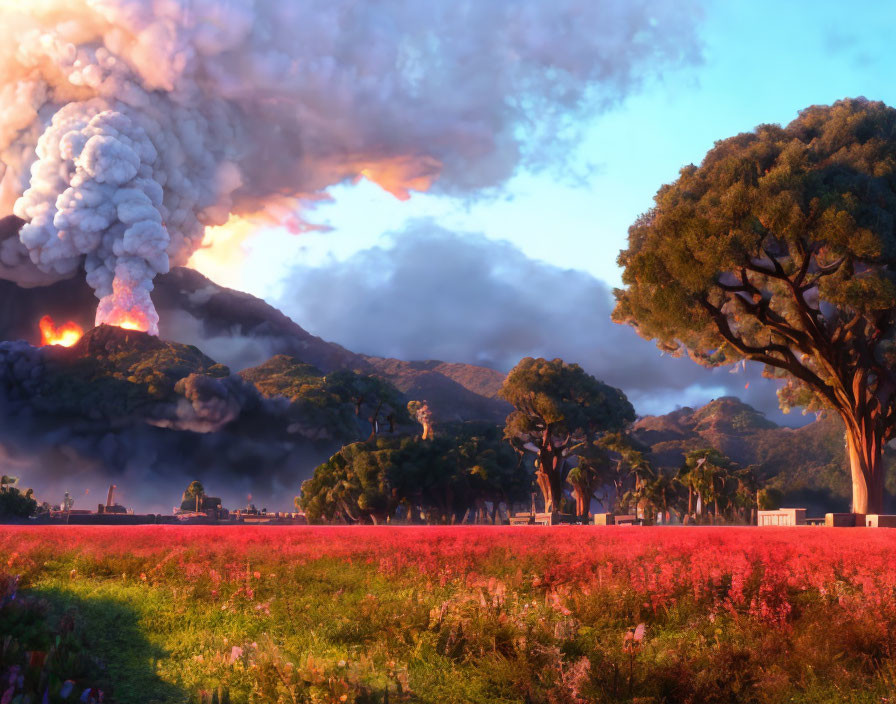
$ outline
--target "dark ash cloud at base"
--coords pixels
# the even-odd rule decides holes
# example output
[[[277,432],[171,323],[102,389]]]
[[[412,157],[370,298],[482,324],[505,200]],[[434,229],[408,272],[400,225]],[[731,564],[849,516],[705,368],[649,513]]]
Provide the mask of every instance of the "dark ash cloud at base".
[[[590,374],[624,390],[640,414],[664,413],[678,406],[697,406],[724,395],[736,395],[780,423],[799,426],[812,419],[796,414],[784,415],[777,409],[776,382],[761,377],[761,368],[751,364],[733,374],[727,369],[707,370],[689,360],[663,356],[653,344],[640,338],[631,328],[611,323],[612,293],[607,284],[582,271],[558,268],[529,258],[510,242],[490,240],[480,234],[451,232],[423,219],[392,235],[390,246],[366,249],[343,261],[317,266],[296,266],[291,272],[278,306],[314,334],[365,354],[404,359],[438,359],[487,366],[506,373],[524,356],[558,357],[581,364]]]
[[[263,398],[254,386],[226,371],[193,348],[163,343],[150,336],[113,328],[96,328],[74,348],[35,348],[23,342],[0,342],[0,457],[5,473],[17,475],[43,500],[60,504],[65,490],[73,493],[77,508],[96,508],[111,483],[119,485],[118,500],[140,511],[170,513],[183,487],[196,478],[231,508],[243,506],[250,492],[256,503],[274,510],[288,510],[301,482],[338,447],[337,441],[314,442],[301,434],[287,400]]]

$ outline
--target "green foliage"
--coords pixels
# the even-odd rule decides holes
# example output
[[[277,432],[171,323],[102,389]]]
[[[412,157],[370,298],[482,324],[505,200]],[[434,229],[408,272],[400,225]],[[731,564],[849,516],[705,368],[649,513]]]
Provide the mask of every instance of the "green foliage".
[[[524,358],[510,372],[499,393],[500,397],[512,404],[517,409],[508,416],[506,434],[511,441],[517,443],[522,440],[539,439],[545,430],[555,436],[590,434],[618,429],[634,420],[634,410],[621,390],[609,386],[589,375],[577,364],[567,364],[560,359],[551,360]]]
[[[3,691],[3,701],[15,704],[43,701],[54,702],[77,702],[83,691],[92,688],[104,689],[107,698],[111,688],[103,667],[89,651],[89,643],[82,628],[78,609],[72,606],[61,608],[55,595],[23,593],[18,587],[19,577],[11,577],[0,570],[0,633],[4,634],[0,642],[0,687]]]
[[[895,618],[888,578],[889,538],[875,533],[873,539],[789,529],[737,529],[658,532],[627,529],[477,530],[256,530],[249,537],[226,530],[172,539],[172,534],[134,534],[118,545],[94,538],[82,542],[29,538],[24,549],[9,537],[0,547],[0,565],[15,551],[24,577],[17,605],[28,599],[30,614],[0,607],[0,676],[27,660],[25,652],[46,652],[61,636],[56,686],[70,676],[79,684],[72,702],[89,683],[103,687],[107,700],[121,704],[298,703],[474,702],[480,704],[534,703],[689,702],[752,704],[843,702],[880,704],[893,696],[896,674],[891,650]],[[39,702],[42,691],[33,689],[31,702]],[[644,623],[638,640],[628,636]]]
[[[0,491],[0,518],[27,518],[35,514],[37,509],[37,502],[33,497],[30,489],[26,492],[22,492],[15,487],[8,486]]]
[[[193,480],[182,495],[181,509],[185,511],[191,511],[203,508],[203,501],[206,495],[204,487],[201,482]]]
[[[536,480],[542,493],[547,510],[559,511],[564,498],[564,486],[572,467],[567,461],[568,456],[578,450],[584,459],[583,467],[573,475],[573,488],[577,495],[578,513],[585,513],[596,481],[594,472],[598,467],[593,445],[605,433],[620,430],[635,419],[634,410],[622,391],[609,386],[589,375],[578,364],[566,364],[560,359],[524,358],[512,369],[498,394],[516,408],[506,419],[505,436],[518,453],[534,452],[536,456]]]
[[[893,267],[896,265],[896,236],[891,225],[896,211],[896,111],[881,104],[861,100],[838,101],[833,107],[816,106],[803,111],[797,120],[785,127],[761,125],[755,131],[717,142],[699,167],[683,167],[679,179],[656,193],[656,206],[630,228],[629,248],[620,254],[626,288],[618,291],[615,320],[632,324],[645,337],[656,339],[662,347],[679,351],[685,346],[697,360],[712,365],[765,356],[784,360],[786,352],[767,349],[771,340],[791,348],[803,347],[802,340],[786,339],[787,328],[802,332],[806,327],[787,282],[797,276],[806,257],[812,258],[806,277],[800,282],[817,312],[819,299],[837,307],[842,312],[820,322],[830,333],[854,314],[873,316],[875,312],[894,308]],[[808,342],[803,366],[824,381],[829,377],[813,344]],[[712,309],[723,309],[734,336],[749,350],[738,349],[713,316]],[[739,289],[744,275],[755,290],[760,309],[752,307],[754,292]],[[783,278],[778,278],[771,259],[781,264]],[[888,335],[893,321],[879,321]],[[835,267],[829,274],[822,267]]]
[[[783,499],[783,495],[781,491],[773,487],[767,487],[759,490],[757,496],[757,502],[759,510],[777,510],[781,508]]]
[[[315,367],[287,355],[280,354],[273,357],[262,365],[244,370],[239,373],[241,377],[255,385],[263,395],[269,397],[282,396],[294,401],[302,397],[312,389],[319,387],[324,374]]]
[[[125,418],[151,409],[160,402],[171,402],[178,397],[177,383],[193,373],[217,377],[229,376],[229,369],[206,356],[195,346],[166,342],[142,333],[125,333],[119,329],[101,326],[88,332],[75,347],[53,352],[47,361],[40,392],[31,396],[35,408],[51,414],[68,414],[90,417]]]
[[[325,386],[328,392],[332,394],[342,403],[350,403],[354,405],[357,417],[367,417],[373,427],[372,434],[378,432],[376,427],[380,418],[385,418],[393,431],[395,424],[408,424],[410,420],[406,399],[391,383],[382,378],[344,370],[341,370],[328,375],[325,379]]]
[[[296,506],[305,512],[309,522],[382,522],[395,516],[400,507],[405,520],[421,515],[431,522],[453,522],[484,501],[508,503],[525,499],[531,483],[526,470],[521,467],[514,452],[503,442],[500,428],[486,423],[465,423],[446,426],[440,437],[427,441],[407,436],[378,438],[345,446],[325,463],[316,468],[313,478],[303,483],[301,496],[296,498]]]
[[[877,469],[881,445],[894,437],[896,332],[896,109],[858,98],[805,109],[789,126],[761,125],[751,132],[717,142],[700,165],[682,168],[678,180],[659,189],[654,206],[629,229],[629,246],[619,257],[625,288],[618,290],[614,321],[632,324],[643,337],[656,340],[662,348],[714,367],[748,358],[764,364],[766,375],[788,379],[778,394],[783,407],[833,408],[844,418],[852,443],[874,451],[856,455],[858,477],[864,477],[860,509],[880,510],[883,473]]]
[[[751,520],[750,513],[756,506],[756,498],[760,483],[757,474],[757,468],[752,466],[743,468],[715,448],[702,448],[687,453],[684,462],[675,478],[677,482],[687,490],[688,498],[686,504],[682,496],[682,510],[686,507],[689,514],[693,514],[695,507],[692,500],[696,495],[701,501],[701,509],[697,515],[702,516],[708,514],[710,503],[713,507],[713,514],[717,517],[723,516],[732,521],[746,523]]]
[[[195,480],[190,483],[183,495],[184,500],[200,496],[200,497],[205,495],[205,489],[201,482]]]
[[[355,440],[361,436],[358,419],[378,424],[384,421],[393,428],[410,422],[405,399],[392,384],[381,378],[342,369],[325,376],[316,368],[286,355],[277,355],[262,365],[240,372],[240,376],[255,385],[263,395],[270,397],[283,396],[292,402],[291,413],[311,437]]]
[[[296,502],[305,511],[308,521],[313,523],[328,522],[339,519],[349,522],[380,522],[390,513],[390,493],[385,479],[398,449],[393,442],[379,438],[371,444],[360,442],[345,446],[325,463],[317,467],[312,478],[303,483],[301,496]]]

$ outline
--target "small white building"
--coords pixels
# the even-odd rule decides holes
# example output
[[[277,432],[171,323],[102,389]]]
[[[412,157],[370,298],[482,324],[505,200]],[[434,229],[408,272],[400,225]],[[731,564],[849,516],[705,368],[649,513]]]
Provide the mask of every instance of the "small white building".
[[[757,522],[758,526],[791,526],[806,525],[806,509],[802,508],[784,508],[777,510],[759,510]]]

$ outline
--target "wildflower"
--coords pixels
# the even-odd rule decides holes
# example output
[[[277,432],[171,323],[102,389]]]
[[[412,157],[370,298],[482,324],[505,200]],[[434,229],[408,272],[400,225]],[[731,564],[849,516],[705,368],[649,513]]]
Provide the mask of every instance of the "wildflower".
[[[243,655],[243,649],[237,646],[233,646],[231,650],[230,657],[230,663],[232,664],[239,658]]]
[[[86,704],[100,704],[103,700],[104,695],[102,690],[95,688],[88,688],[83,691],[79,699],[82,702]]]
[[[641,648],[645,634],[646,628],[645,623],[640,623],[636,627],[628,629],[624,636],[623,643],[623,650],[627,653],[633,654]]]
[[[60,698],[64,699],[70,696],[74,688],[75,684],[74,680],[65,680],[60,690],[59,694]]]
[[[46,651],[30,651],[25,653],[28,661],[29,667],[36,668],[42,668],[47,655]]]

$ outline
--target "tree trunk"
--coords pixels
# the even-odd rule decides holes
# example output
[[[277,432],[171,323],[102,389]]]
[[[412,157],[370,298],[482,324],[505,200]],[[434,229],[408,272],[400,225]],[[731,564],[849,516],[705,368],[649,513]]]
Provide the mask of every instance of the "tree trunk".
[[[850,465],[853,492],[852,511],[859,514],[880,514],[883,510],[884,467],[882,460],[883,436],[875,427],[874,419],[858,419],[844,417],[846,428],[846,443]]]
[[[536,473],[537,482],[545,500],[545,512],[556,512],[560,510],[560,506],[567,475],[566,459],[562,454],[569,441],[569,437],[557,444],[546,427],[542,436],[538,454],[538,465]]]
[[[576,515],[587,520],[589,509],[590,497],[593,493],[589,494],[587,488],[581,484],[574,484],[572,493],[576,503]]]

